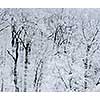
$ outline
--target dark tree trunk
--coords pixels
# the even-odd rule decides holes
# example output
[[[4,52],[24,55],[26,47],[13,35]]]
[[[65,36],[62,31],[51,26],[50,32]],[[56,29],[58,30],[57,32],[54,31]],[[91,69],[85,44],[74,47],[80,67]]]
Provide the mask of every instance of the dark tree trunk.
[[[89,60],[88,57],[90,49],[91,48],[90,45],[87,45],[86,53],[86,57],[84,61],[84,66],[85,70],[84,77],[85,78],[84,85],[84,89],[87,89],[88,87],[87,79],[88,79],[87,75],[87,71],[89,67],[88,64]]]
[[[70,90],[72,90],[72,82],[71,84],[72,78],[70,78],[69,83]]]
[[[16,39],[16,56],[15,60],[14,73],[14,80],[15,88],[15,92],[19,92],[19,89],[17,85],[18,85],[17,80],[17,67],[18,55],[18,46],[19,48],[18,44],[19,46],[18,39]]]
[[[2,78],[1,90],[2,93],[4,89],[4,80]]]

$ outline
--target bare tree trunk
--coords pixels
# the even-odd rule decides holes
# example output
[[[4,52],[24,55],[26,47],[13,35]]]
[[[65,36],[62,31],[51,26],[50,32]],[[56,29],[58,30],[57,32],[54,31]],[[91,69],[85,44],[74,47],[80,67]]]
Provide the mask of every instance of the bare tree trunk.
[[[84,76],[85,80],[84,78],[84,89],[87,89],[88,88],[87,77],[88,79],[87,72],[88,68],[90,67],[88,65],[89,61],[89,57],[88,59],[90,48],[91,48],[90,45],[87,44],[86,53],[86,58],[84,60],[84,67],[85,71]]]
[[[42,83],[41,84],[42,79],[43,71],[42,73],[43,67],[43,63],[42,58],[39,62],[38,66],[37,66],[35,75],[34,82],[35,91],[38,92],[39,91],[40,93],[41,89],[38,88],[40,87]]]
[[[25,61],[24,74],[24,92],[28,91],[27,90],[27,75],[28,65],[27,67],[28,61],[28,55],[29,43],[27,43],[25,49]]]
[[[15,88],[15,92],[19,92],[19,89],[17,85],[18,84],[17,81],[17,67],[18,55],[18,47],[19,43],[18,42],[18,37],[16,40],[16,56],[15,60],[14,73],[14,80]]]
[[[17,81],[17,64],[15,62],[14,71],[14,80],[15,88],[15,92],[19,92],[19,89],[17,85],[18,84]]]
[[[19,90],[17,80],[18,76],[17,78],[17,68],[18,56],[18,51],[19,45],[18,38],[16,38],[16,47],[15,56],[16,54],[15,58],[7,49],[8,54],[13,58],[14,62],[14,82],[15,88],[15,92],[19,92]]]
[[[4,90],[4,81],[2,77],[2,79],[1,90],[2,93]]]

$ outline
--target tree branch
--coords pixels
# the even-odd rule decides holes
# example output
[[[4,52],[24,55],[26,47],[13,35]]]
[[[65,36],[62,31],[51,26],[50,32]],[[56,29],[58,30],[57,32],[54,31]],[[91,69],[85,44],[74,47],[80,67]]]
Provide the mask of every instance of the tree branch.
[[[26,48],[26,47],[22,39],[19,37],[20,40],[23,45],[24,48]]]
[[[0,32],[7,28],[8,26],[9,28],[9,25],[5,27],[1,29],[0,28]]]
[[[14,56],[7,50],[8,54],[12,57],[14,61],[16,60]]]
[[[66,89],[68,89],[67,85],[62,76],[60,72],[60,71],[56,65],[56,67],[57,69],[60,77],[65,86]]]
[[[96,27],[97,30],[92,40],[92,43],[94,41],[99,31]]]

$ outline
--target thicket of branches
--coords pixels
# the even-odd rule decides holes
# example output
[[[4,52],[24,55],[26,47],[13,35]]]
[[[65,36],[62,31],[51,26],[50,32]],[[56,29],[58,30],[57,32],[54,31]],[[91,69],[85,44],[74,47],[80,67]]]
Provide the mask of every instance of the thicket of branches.
[[[100,10],[98,9],[0,9],[0,77],[0,87],[1,91],[13,91],[17,92],[24,91],[24,92],[31,91],[41,92],[42,91],[87,91],[91,90],[96,87],[100,84],[100,56],[99,58],[100,52],[100,20],[99,16]]]

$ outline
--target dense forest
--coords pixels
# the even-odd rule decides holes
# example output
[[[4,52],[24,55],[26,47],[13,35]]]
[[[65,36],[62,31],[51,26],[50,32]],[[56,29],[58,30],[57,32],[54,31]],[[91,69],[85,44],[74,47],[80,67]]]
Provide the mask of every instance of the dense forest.
[[[21,9],[19,8],[13,8],[9,9],[5,8],[0,9],[0,91],[3,92],[73,92],[77,92],[96,91],[94,90],[100,91],[100,9],[80,9],[50,8],[40,8],[42,9],[36,8],[32,9],[26,8]]]

